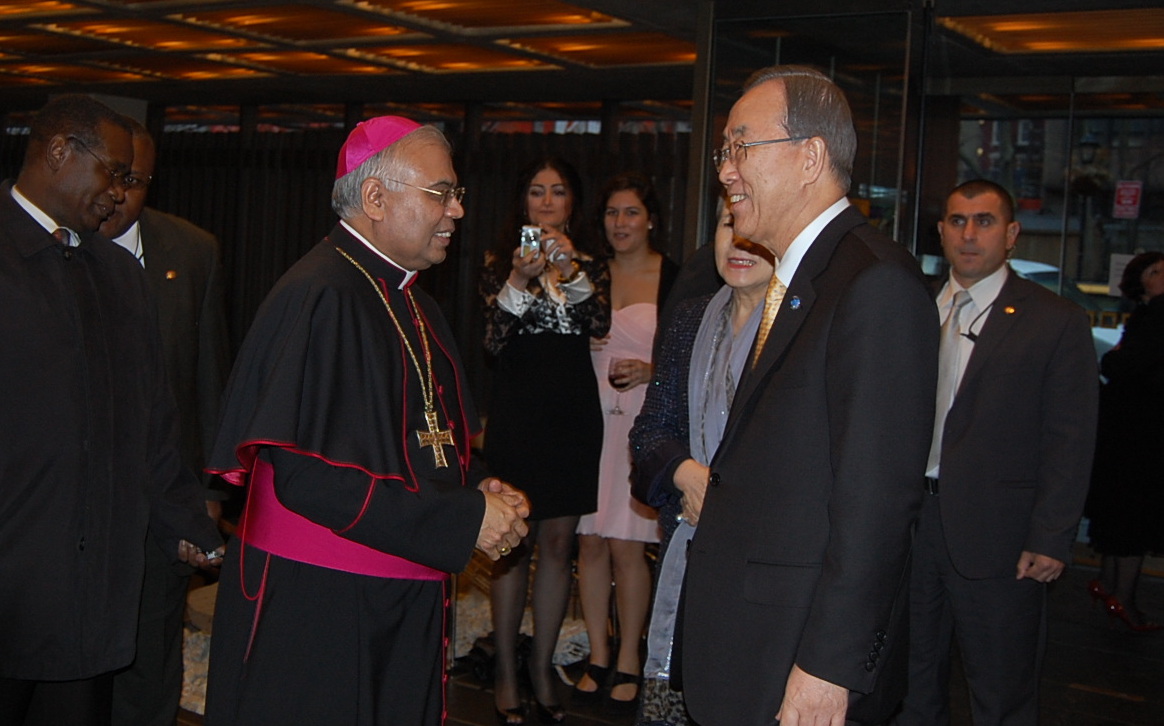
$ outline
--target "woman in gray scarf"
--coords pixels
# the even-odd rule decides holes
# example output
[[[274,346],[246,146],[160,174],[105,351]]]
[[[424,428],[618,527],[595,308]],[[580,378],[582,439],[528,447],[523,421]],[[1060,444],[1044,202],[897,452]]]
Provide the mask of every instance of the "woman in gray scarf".
[[[765,248],[734,236],[730,212],[723,209],[722,201],[714,244],[717,270],[726,283],[716,294],[680,302],[670,324],[663,330],[655,363],[654,379],[629,437],[634,461],[633,485],[636,497],[658,508],[663,535],[654,604],[652,608],[638,725],[643,726],[678,726],[689,724],[678,683],[670,683],[672,640],[680,589],[686,565],[686,545],[695,531],[708,479],[708,464],[720,442],[737,385],[745,368],[758,326],[766,290],[774,271],[774,256]]]

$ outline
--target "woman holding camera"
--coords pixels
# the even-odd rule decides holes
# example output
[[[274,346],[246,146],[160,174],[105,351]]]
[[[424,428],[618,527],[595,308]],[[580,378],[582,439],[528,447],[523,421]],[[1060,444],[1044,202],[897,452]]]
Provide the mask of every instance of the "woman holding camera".
[[[519,179],[515,220],[494,250],[487,254],[480,284],[486,312],[485,349],[496,358],[483,452],[493,473],[527,493],[531,503],[530,532],[520,546],[495,564],[491,593],[496,658],[495,703],[499,724],[525,724],[526,712],[519,693],[516,645],[527,594],[531,557],[535,548],[539,551],[533,587],[534,638],[529,667],[537,716],[544,723],[560,723],[566,716],[555,691],[552,658],[570,592],[572,547],[579,516],[595,510],[602,423],[597,384],[590,366],[589,338],[606,336],[610,326],[609,275],[606,266],[585,251],[582,230],[581,183],[574,168],[560,159],[545,159],[529,167]]]
[[[639,651],[651,595],[651,576],[645,557],[645,544],[659,540],[655,511],[631,498],[628,434],[643,401],[652,370],[651,354],[658,309],[679,269],[654,246],[660,229],[659,203],[650,179],[639,173],[623,173],[607,182],[600,197],[599,215],[605,235],[611,280],[612,323],[609,336],[592,340],[591,355],[599,387],[605,426],[601,459],[597,512],[582,517],[579,524],[579,591],[591,649],[587,670],[575,688],[574,700],[595,700],[604,694],[609,679],[608,705],[614,712],[631,712],[637,699],[641,667]],[[612,578],[615,586],[619,643],[613,659],[608,636]]]

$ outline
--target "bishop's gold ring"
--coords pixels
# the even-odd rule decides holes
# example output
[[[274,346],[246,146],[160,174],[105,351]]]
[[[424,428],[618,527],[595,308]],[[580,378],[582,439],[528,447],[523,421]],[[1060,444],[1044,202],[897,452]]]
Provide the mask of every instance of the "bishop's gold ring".
[[[512,551],[510,547],[504,545],[497,550],[501,556],[506,556]]]

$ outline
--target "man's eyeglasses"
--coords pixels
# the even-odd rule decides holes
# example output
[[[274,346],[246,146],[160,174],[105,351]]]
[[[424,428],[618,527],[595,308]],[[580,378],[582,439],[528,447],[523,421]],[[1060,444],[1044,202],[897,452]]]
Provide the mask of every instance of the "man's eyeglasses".
[[[383,181],[395,183],[423,191],[436,196],[440,197],[441,202],[445,207],[449,207],[454,201],[461,203],[466,191],[465,187],[455,187],[444,190],[439,190],[420,186],[397,180],[385,178]]]
[[[722,148],[713,150],[711,158],[717,171],[729,160],[737,164],[747,159],[747,151],[749,147],[805,140],[812,136],[798,136],[785,138],[745,142],[738,141]]]
[[[67,140],[75,142],[97,161],[110,177],[110,183],[123,189],[133,188],[129,182],[130,174],[112,168],[108,162],[94,152],[81,138],[74,136],[69,136]],[[136,181],[138,177],[133,177]]]

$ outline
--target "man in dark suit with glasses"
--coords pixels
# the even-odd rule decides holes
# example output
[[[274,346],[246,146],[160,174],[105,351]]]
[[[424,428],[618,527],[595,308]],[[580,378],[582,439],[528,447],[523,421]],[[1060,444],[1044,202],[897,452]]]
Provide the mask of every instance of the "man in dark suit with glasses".
[[[217,427],[219,402],[229,368],[229,342],[225,323],[223,277],[216,237],[185,220],[144,206],[155,168],[156,150],[152,137],[142,124],[131,119],[134,155],[130,171],[124,178],[125,196],[99,230],[128,251],[143,265],[157,311],[167,375],[179,411],[179,444],[183,462],[192,474],[203,480],[206,451]],[[155,542],[147,542],[146,572],[138,621],[137,649],[133,665],[115,675],[113,697],[113,726],[172,726],[176,721],[183,683],[182,634],[190,566],[172,561]],[[206,488],[207,512],[218,521],[225,490]]]
[[[177,443],[176,413],[166,383],[160,343],[145,278],[137,261],[97,232],[100,225],[124,199],[133,155],[130,128],[117,113],[87,96],[62,96],[47,104],[33,119],[25,158],[16,182],[0,185],[0,432],[0,579],[8,585],[0,590],[0,724],[109,724],[112,672],[134,660],[137,603],[141,590],[148,522],[169,558],[202,565],[221,556],[221,538],[207,515],[197,480],[181,466]]]

